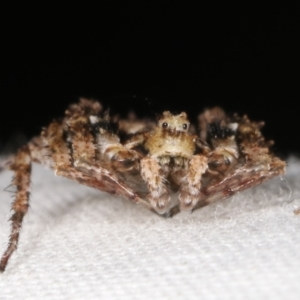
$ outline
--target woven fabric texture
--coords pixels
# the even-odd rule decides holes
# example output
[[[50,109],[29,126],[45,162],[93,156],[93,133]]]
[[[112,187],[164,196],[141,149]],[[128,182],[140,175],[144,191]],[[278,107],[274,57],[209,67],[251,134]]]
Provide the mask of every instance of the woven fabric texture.
[[[276,178],[259,186],[196,211],[192,214],[184,213],[169,219],[162,218],[133,203],[77,184],[71,181],[54,175],[52,171],[43,169],[39,164],[33,166],[31,207],[25,218],[18,250],[13,256],[5,272],[0,275],[0,299],[204,299],[300,299],[300,216],[292,212],[300,206],[300,161],[295,158],[289,158],[287,175]],[[10,204],[12,200],[10,193],[2,190],[9,185],[13,172],[3,171],[0,175],[0,252],[5,250],[9,233]]]

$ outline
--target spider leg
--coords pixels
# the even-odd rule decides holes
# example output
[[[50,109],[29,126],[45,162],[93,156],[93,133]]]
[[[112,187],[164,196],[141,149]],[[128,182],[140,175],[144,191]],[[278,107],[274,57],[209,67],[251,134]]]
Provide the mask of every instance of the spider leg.
[[[56,165],[56,174],[64,176],[84,184],[109,193],[123,196],[136,203],[141,203],[150,209],[149,203],[140,198],[136,193],[116,176],[113,170],[124,171],[132,169],[136,167],[138,161],[139,155],[134,151],[127,149],[119,143],[118,137],[104,128],[99,127],[97,130],[91,130],[90,118],[86,114],[80,115],[75,114],[68,119],[68,125],[71,133],[69,137],[71,147],[71,151],[68,151],[70,158],[67,162],[71,160],[71,166],[60,166]],[[61,140],[60,145],[63,141],[63,135],[60,133],[55,136],[60,136]],[[48,141],[50,149],[53,149],[52,141]],[[102,166],[108,165],[109,169]],[[62,150],[66,153],[66,148]]]
[[[199,200],[200,194],[201,183],[202,175],[206,172],[208,168],[208,164],[207,157],[202,155],[194,155],[190,161],[188,171],[183,183],[181,185],[179,197],[180,203],[180,208],[186,210],[191,210],[195,207]]]
[[[56,175],[63,176],[99,190],[122,196],[136,203],[142,204],[148,208],[151,208],[148,202],[142,199],[129,187],[119,179],[112,172],[98,164],[95,159],[96,155],[96,148],[93,136],[86,128],[87,124],[81,120],[86,120],[81,116],[69,119],[69,127],[72,132],[70,137],[69,146],[64,139],[63,124],[54,121],[44,132],[45,143],[50,151],[53,160],[52,167],[55,171]],[[40,153],[40,151],[35,151],[32,156],[35,157],[35,153]]]
[[[96,165],[91,165],[85,162],[78,163],[77,163],[76,167],[67,169],[59,168],[56,170],[56,174],[76,181],[80,183],[108,193],[122,196],[130,200],[135,203],[143,205],[149,209],[153,207],[146,201],[139,197],[140,196],[136,193],[124,183],[117,178],[108,170],[100,166]]]
[[[277,158],[269,156],[268,158],[266,155],[264,162],[259,160],[258,161],[250,160],[242,164],[237,165],[235,169],[225,174],[227,175],[220,180],[216,181],[212,180],[213,181],[208,180],[205,185],[201,188],[201,193],[199,199],[199,203],[206,204],[213,202],[217,200],[227,198],[238,192],[242,191],[251,187],[257,186],[265,181],[270,179],[274,177],[285,173],[285,169],[286,163]]]
[[[148,188],[150,192],[147,197],[151,205],[157,213],[162,214],[168,213],[170,209],[170,204],[171,198],[168,189],[166,185],[166,180],[163,174],[163,170],[159,164],[157,160],[151,157],[146,157],[141,160],[140,164],[141,170],[141,175],[144,180],[147,184]]]
[[[11,169],[15,171],[15,176],[12,182],[17,188],[16,197],[12,205],[12,209],[14,212],[11,218],[11,232],[8,245],[6,250],[3,255],[0,262],[0,272],[3,272],[5,269],[8,261],[11,256],[16,249],[18,244],[20,231],[22,226],[22,222],[24,217],[27,212],[29,205],[30,185],[31,165],[31,161],[30,152],[27,145],[20,148],[11,167]]]

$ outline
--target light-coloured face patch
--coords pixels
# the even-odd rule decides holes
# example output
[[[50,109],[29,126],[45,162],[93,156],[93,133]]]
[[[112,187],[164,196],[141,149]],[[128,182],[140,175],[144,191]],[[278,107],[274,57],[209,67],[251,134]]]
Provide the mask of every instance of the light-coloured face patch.
[[[188,131],[190,123],[185,112],[181,112],[180,114],[176,115],[171,114],[169,111],[164,111],[163,114],[162,118],[160,119],[157,126],[165,130],[173,131],[177,131],[184,132]]]

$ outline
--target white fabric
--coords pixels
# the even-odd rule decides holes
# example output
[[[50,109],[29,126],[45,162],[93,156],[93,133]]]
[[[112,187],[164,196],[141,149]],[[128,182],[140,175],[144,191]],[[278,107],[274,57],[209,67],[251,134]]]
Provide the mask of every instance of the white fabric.
[[[0,274],[0,299],[183,299],[300,299],[300,215],[294,215],[293,210],[300,206],[300,161],[294,158],[290,158],[287,176],[274,179],[256,188],[243,192],[228,199],[203,208],[191,214],[180,214],[170,219],[164,219],[124,199],[117,198],[83,186],[63,178],[54,176],[53,172],[35,164],[33,169],[31,207],[25,219],[18,250],[11,259],[5,273]],[[9,233],[9,223],[11,194],[2,190],[9,185],[13,173],[4,170],[0,175],[0,252],[5,250]]]

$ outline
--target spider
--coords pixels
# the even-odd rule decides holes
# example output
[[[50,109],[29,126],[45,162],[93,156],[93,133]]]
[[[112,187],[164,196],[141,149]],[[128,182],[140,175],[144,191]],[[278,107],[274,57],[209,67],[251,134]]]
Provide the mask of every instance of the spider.
[[[16,250],[23,219],[29,206],[31,163],[37,162],[53,169],[56,175],[60,175],[105,192],[122,196],[153,211],[162,216],[169,217],[183,210],[192,211],[213,201],[231,196],[235,193],[257,185],[266,180],[285,172],[285,163],[270,153],[269,149],[272,143],[264,140],[260,130],[264,122],[251,122],[247,116],[240,117],[236,114],[230,117],[219,107],[205,110],[198,118],[198,126],[191,124],[186,113],[174,114],[166,110],[157,121],[136,118],[133,113],[128,119],[121,119],[104,110],[99,102],[89,99],[81,99],[79,103],[70,105],[62,119],[53,121],[49,126],[43,129],[41,135],[32,139],[29,143],[19,149],[8,165],[16,174],[11,184],[16,185],[16,196],[12,205],[11,230],[8,246],[1,259],[0,271],[4,271],[11,255]]]

